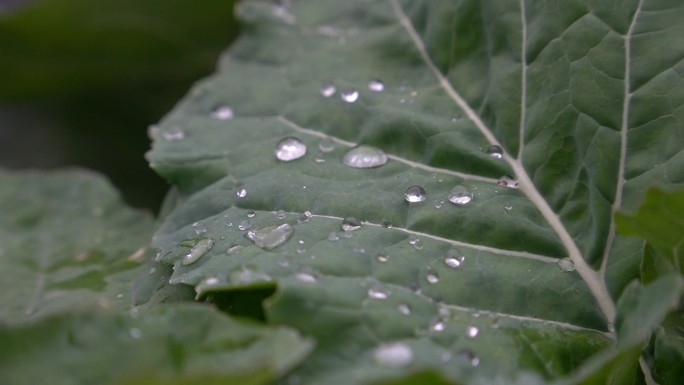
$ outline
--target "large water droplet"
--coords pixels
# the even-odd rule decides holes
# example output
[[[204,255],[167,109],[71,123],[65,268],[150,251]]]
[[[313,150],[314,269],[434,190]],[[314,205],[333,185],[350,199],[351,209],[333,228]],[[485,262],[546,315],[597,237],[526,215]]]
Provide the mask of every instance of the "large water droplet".
[[[468,349],[464,349],[460,351],[459,350],[458,357],[462,360],[463,360],[472,366],[478,366],[480,362],[479,358],[478,358],[474,352]]]
[[[496,145],[491,145],[487,150],[487,154],[492,157],[499,159],[503,158],[503,150],[500,146]]]
[[[336,146],[335,145],[334,141],[329,137],[325,137],[320,140],[318,147],[320,151],[324,153],[328,153],[334,151]]]
[[[360,221],[354,217],[346,217],[345,219],[344,217],[342,224],[342,228],[345,232],[354,231],[359,229],[363,226],[362,225]]]
[[[256,246],[266,250],[272,250],[288,241],[294,232],[294,228],[288,224],[282,224],[280,225],[271,225],[248,231],[246,235],[248,239],[254,242]]]
[[[413,246],[413,247],[417,249],[421,249],[423,245],[422,240],[416,236],[412,235],[411,235],[408,240],[409,244]]]
[[[336,88],[333,84],[328,82],[329,83],[325,83],[321,86],[320,91],[321,95],[327,98],[329,98],[333,96],[336,92]]]
[[[424,188],[420,186],[411,186],[405,191],[404,196],[406,201],[410,203],[415,203],[422,202],[426,200],[427,196],[426,192]]]
[[[305,144],[298,139],[293,137],[286,137],[278,142],[275,149],[275,155],[278,160],[287,162],[298,159],[302,157],[306,154],[307,148]]]
[[[297,222],[301,224],[301,223],[305,223],[309,221],[312,216],[312,213],[309,211],[304,211],[304,212],[299,214],[297,217]]]
[[[382,92],[384,89],[384,84],[382,81],[375,79],[376,80],[371,80],[368,84],[368,89],[375,92]]]
[[[397,308],[400,313],[404,315],[410,315],[411,311],[411,307],[408,304],[402,303],[400,304],[399,304]]]
[[[381,150],[375,147],[362,145],[352,149],[346,153],[343,159],[343,163],[348,166],[355,168],[372,168],[381,166],[387,163],[388,159],[385,153]]]
[[[461,267],[465,259],[466,258],[457,251],[458,250],[453,249],[448,251],[444,257],[444,263],[449,267],[453,269],[457,269]]]
[[[477,327],[473,326],[468,326],[466,329],[466,333],[468,337],[472,338],[476,337],[479,333],[479,329]]]
[[[503,176],[498,180],[497,184],[504,187],[508,188],[517,189],[518,187],[518,182],[513,178],[509,176]]]
[[[247,191],[244,187],[240,187],[236,189],[235,193],[238,198],[243,198],[247,196]]]
[[[452,203],[458,205],[463,205],[467,204],[472,201],[474,195],[469,189],[462,185],[458,185],[452,189],[448,196],[448,200]]]
[[[209,238],[203,238],[198,240],[190,250],[183,258],[181,262],[183,266],[184,265],[190,265],[198,260],[209,251],[211,250],[214,244],[213,240]]]
[[[343,101],[347,102],[348,103],[353,103],[357,101],[359,97],[359,92],[355,89],[349,89],[347,90],[343,90],[340,95]]]
[[[162,133],[162,137],[167,141],[179,141],[184,139],[185,138],[185,134],[183,130],[179,127],[175,126],[170,128]]]
[[[389,292],[387,291],[382,287],[378,285],[375,285],[368,289],[367,293],[370,298],[383,300],[388,298],[389,296]]]
[[[567,272],[574,271],[575,269],[575,265],[573,261],[569,258],[564,258],[559,260],[557,264],[561,270]]]
[[[233,109],[229,106],[225,105],[219,105],[212,110],[211,115],[212,118],[220,120],[228,120],[233,118],[234,117],[234,113]]]
[[[377,363],[384,366],[396,368],[404,367],[410,365],[413,361],[414,358],[412,349],[406,343],[392,343],[379,346],[374,353],[374,358]]]

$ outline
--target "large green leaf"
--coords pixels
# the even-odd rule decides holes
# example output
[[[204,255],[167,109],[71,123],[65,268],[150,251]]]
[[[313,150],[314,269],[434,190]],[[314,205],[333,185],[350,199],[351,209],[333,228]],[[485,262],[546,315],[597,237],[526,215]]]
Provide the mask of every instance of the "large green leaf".
[[[553,381],[575,372],[569,379],[590,384],[618,374],[621,380],[636,378],[636,356],[647,335],[627,345],[614,345],[615,300],[639,273],[642,241],[616,235],[612,214],[619,209],[635,209],[648,185],[678,186],[684,183],[684,144],[681,132],[684,97],[680,92],[684,34],[684,7],[676,1],[567,2],[513,1],[334,1],[279,3],[248,1],[239,9],[246,33],[223,57],[218,73],[199,84],[151,133],[155,143],[148,156],[154,169],[178,188],[178,202],[155,236],[161,262],[175,266],[171,281],[195,285],[199,295],[246,291],[276,284],[277,294],[265,304],[268,320],[294,326],[318,339],[317,351],[293,377],[319,383],[358,383],[386,378],[431,367],[453,379],[484,382],[530,375]],[[356,145],[372,145],[387,153],[388,163],[371,169],[346,166],[344,156]],[[289,223],[294,234],[281,246],[260,247],[245,237],[249,228],[260,231]],[[273,149],[285,137],[296,137],[308,150],[303,157],[290,161],[278,160]],[[454,187],[463,185],[474,194],[467,204],[452,204],[447,198]],[[408,204],[403,193],[416,184],[427,191],[426,201]],[[356,217],[364,223],[358,231],[342,231],[343,218]],[[501,186],[504,174],[515,178],[517,189]]]

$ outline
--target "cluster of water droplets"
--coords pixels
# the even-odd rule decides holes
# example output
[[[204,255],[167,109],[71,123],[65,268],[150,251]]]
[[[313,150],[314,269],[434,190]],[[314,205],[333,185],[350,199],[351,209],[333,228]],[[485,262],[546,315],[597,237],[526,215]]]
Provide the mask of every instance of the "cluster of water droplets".
[[[340,91],[340,96],[341,100],[347,103],[354,103],[358,101],[360,97],[360,93],[358,89],[354,88],[347,88]],[[336,86],[331,82],[324,82],[319,89],[320,95],[326,98],[331,98],[336,94],[338,90]],[[378,93],[384,91],[385,87],[384,83],[378,79],[374,79],[368,82],[367,87],[369,91]]]
[[[447,198],[453,205],[465,205],[471,202],[474,197],[474,193],[466,187],[461,185],[456,185],[447,196]],[[427,197],[427,191],[421,186],[415,185],[407,188],[404,193],[404,198],[407,203],[418,203],[426,201]],[[435,204],[435,208],[441,208],[444,201],[439,199]]]

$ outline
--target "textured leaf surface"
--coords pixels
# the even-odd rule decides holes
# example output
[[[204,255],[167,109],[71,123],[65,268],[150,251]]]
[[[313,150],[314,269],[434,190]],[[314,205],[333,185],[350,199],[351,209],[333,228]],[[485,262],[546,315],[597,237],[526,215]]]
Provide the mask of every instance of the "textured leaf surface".
[[[621,1],[618,7],[594,0],[557,4],[499,1],[298,2],[284,6],[261,1],[245,2],[239,12],[247,33],[223,56],[218,73],[201,83],[151,132],[154,142],[149,158],[154,169],[179,188],[179,201],[154,238],[161,262],[174,265],[173,282],[195,285],[199,295],[278,284],[277,294],[265,304],[268,320],[297,327],[318,339],[317,351],[293,377],[313,382],[344,383],[378,380],[419,368],[435,368],[453,379],[506,378],[532,372],[546,381],[561,378],[587,363],[588,381],[617,371],[634,380],[635,368],[634,350],[617,350],[598,361],[585,361],[613,343],[609,330],[615,318],[615,299],[638,273],[642,241],[617,236],[611,214],[620,208],[635,209],[647,185],[680,186],[684,181],[681,95],[681,67],[684,9],[677,1]],[[295,230],[289,241],[267,252],[244,237],[248,229],[286,224]],[[345,166],[343,156],[357,144],[376,146],[389,155],[387,165],[364,169]],[[284,137],[297,137],[308,149],[303,157],[288,162],[278,161],[273,150]],[[411,360],[389,364],[380,354],[388,345],[411,349]],[[452,205],[446,198],[460,184],[474,193],[471,203]],[[406,203],[404,191],[417,184],[428,193],[425,202]],[[340,227],[347,216],[362,220],[362,229],[343,233]],[[455,269],[444,259],[453,248],[465,260]],[[505,188],[496,182],[505,174],[516,178],[519,189]],[[211,248],[198,256],[192,246],[212,239]],[[487,154],[491,145],[502,147],[500,159]],[[380,79],[385,87],[378,93],[370,82]],[[297,217],[308,210],[312,218]]]
[[[153,231],[153,220],[148,214],[127,208],[109,184],[101,177],[86,171],[66,171],[24,174],[0,171],[0,266],[4,276],[0,285],[0,323],[9,322],[14,323],[77,308],[97,307],[111,309],[126,309],[135,302],[132,281],[138,275],[141,264],[148,256],[146,249]],[[149,297],[156,288],[150,288]]]
[[[228,383],[253,384],[265,384],[301,360],[310,349],[310,343],[293,331],[240,323],[205,305],[167,305],[144,313],[72,313],[50,317],[29,325],[0,328],[0,342],[3,347],[0,357],[0,382],[9,385],[34,384],[48,381],[52,384],[224,384]]]

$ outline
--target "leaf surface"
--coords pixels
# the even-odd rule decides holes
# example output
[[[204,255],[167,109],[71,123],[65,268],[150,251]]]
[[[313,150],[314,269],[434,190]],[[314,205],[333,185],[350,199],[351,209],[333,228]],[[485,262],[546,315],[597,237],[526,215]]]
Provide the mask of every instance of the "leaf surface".
[[[261,1],[245,2],[238,11],[247,31],[224,56],[215,75],[201,82],[151,133],[155,143],[148,156],[154,169],[178,188],[178,203],[155,236],[161,262],[175,266],[171,281],[195,286],[199,295],[277,285],[277,294],[264,305],[269,321],[294,326],[318,339],[317,351],[295,375],[323,383],[381,380],[412,369],[435,368],[454,380],[504,378],[532,372],[548,381],[565,377],[614,342],[615,299],[637,274],[642,250],[640,241],[616,235],[612,212],[636,207],[647,185],[678,186],[684,181],[681,128],[683,95],[674,91],[654,110],[652,100],[682,81],[678,71],[684,51],[660,42],[682,40],[684,9],[677,1],[624,1],[612,8],[597,0],[554,4],[502,1],[321,2],[284,5]],[[375,168],[353,168],[344,163],[346,153],[357,145],[373,146],[387,153],[388,163]],[[288,241],[269,250],[247,239],[247,232],[287,224],[294,230]],[[308,149],[302,158],[282,162],[275,154],[279,141],[294,136]],[[406,365],[388,364],[381,355],[388,346],[413,352]],[[603,363],[635,367],[633,351],[619,350]],[[452,204],[448,198],[455,186],[465,186],[474,196],[467,204]],[[411,204],[403,197],[410,186],[422,186],[427,200]],[[360,230],[342,231],[343,220],[351,216],[363,222]],[[212,246],[198,257],[193,246],[210,239]],[[491,145],[500,147],[500,158],[489,155]],[[465,258],[457,266],[446,259],[454,255]]]

